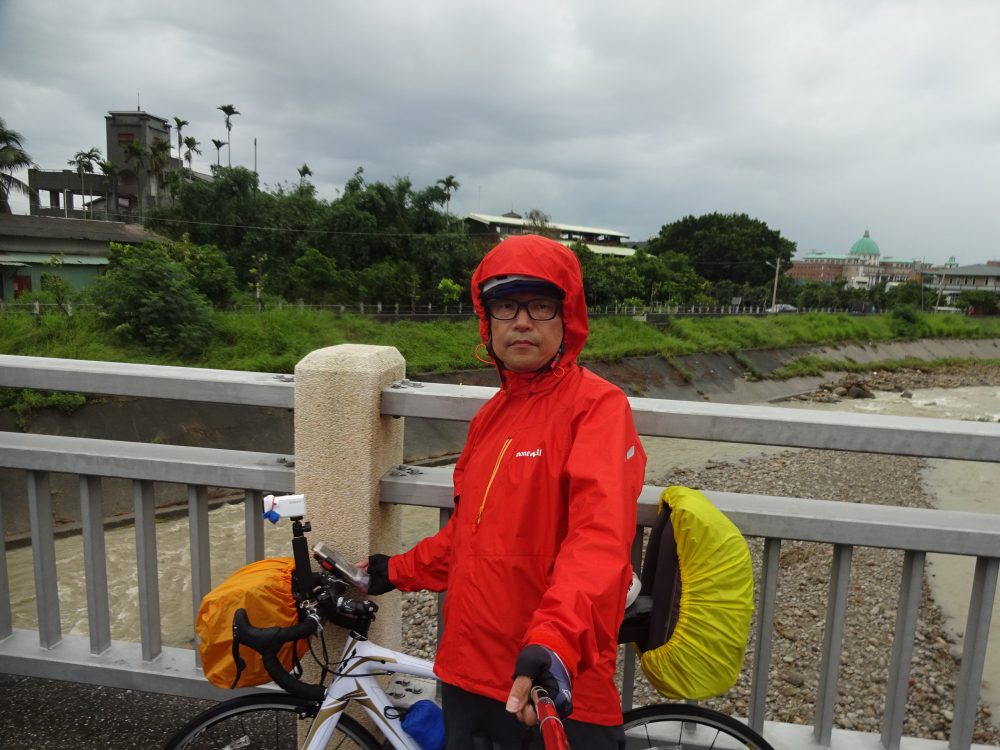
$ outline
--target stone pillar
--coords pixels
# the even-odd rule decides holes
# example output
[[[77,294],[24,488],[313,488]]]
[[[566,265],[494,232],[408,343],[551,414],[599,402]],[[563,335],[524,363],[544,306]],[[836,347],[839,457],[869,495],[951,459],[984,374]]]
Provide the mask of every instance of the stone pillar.
[[[371,551],[392,554],[400,551],[400,509],[378,504],[379,477],[403,459],[403,420],[380,415],[380,393],[385,386],[405,376],[405,361],[394,347],[345,344],[314,351],[301,360],[295,368],[295,454],[296,492],[306,494],[308,517],[312,525],[310,545],[323,541],[338,549],[352,561],[364,559]],[[371,636],[377,642],[396,650],[401,646],[400,601],[398,591],[377,598],[380,609]]]

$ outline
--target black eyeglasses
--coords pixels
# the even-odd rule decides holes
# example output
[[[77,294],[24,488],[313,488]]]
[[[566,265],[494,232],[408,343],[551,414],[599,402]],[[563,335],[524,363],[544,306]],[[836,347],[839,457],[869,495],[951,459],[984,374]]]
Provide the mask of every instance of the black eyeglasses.
[[[550,298],[541,298],[531,299],[523,302],[508,298],[495,298],[486,302],[485,306],[490,317],[499,320],[513,320],[519,315],[521,309],[525,309],[532,320],[539,321],[546,321],[554,319],[560,313],[561,305],[557,300]]]

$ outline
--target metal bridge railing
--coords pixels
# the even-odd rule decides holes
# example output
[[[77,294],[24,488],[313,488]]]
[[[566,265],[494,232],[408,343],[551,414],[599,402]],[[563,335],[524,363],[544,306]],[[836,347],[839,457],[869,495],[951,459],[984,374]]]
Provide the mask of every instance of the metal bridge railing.
[[[900,747],[907,690],[925,557],[928,551],[967,556],[976,559],[949,749],[970,749],[1000,560],[1000,516],[725,493],[706,493],[746,534],[765,540],[748,721],[778,747]],[[0,432],[0,466],[26,471],[39,624],[37,632],[12,629],[5,556],[0,555],[0,671],[218,699],[222,693],[201,679],[193,651],[163,646],[160,640],[158,572],[152,482],[187,484],[194,602],[208,589],[207,487],[233,487],[246,493],[247,560],[263,555],[258,500],[263,491],[292,491],[295,481],[289,457],[283,455]],[[1000,424],[947,420],[844,414],[766,407],[639,399],[630,399],[642,435],[995,462],[1000,461]],[[834,711],[851,557],[857,546],[903,550],[904,565],[880,737],[834,730]],[[764,723],[781,546],[786,539],[830,544],[834,550],[814,725],[809,727]],[[295,387],[288,376],[19,357],[0,355],[0,386],[292,407]],[[100,496],[101,476],[132,479],[139,580],[140,644],[114,642],[109,638],[106,569]],[[53,529],[48,475],[52,472],[79,475],[90,634],[87,639],[62,634],[52,565]],[[494,389],[402,381],[382,391],[382,416],[468,421]],[[413,468],[388,472],[381,480],[381,503],[436,507],[446,514],[451,505],[450,474],[446,468]],[[660,488],[647,486],[640,499],[639,524],[651,525]],[[942,742],[921,741],[920,747],[943,748]]]

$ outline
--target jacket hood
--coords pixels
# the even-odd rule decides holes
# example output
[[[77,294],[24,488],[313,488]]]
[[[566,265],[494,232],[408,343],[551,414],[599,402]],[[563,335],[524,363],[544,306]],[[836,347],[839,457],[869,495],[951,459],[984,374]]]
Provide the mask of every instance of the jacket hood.
[[[481,292],[482,284],[493,277],[512,274],[535,277],[547,281],[562,290],[564,297],[562,311],[565,349],[561,361],[574,361],[580,353],[588,335],[588,322],[581,266],[576,254],[559,242],[537,235],[517,235],[503,240],[486,254],[473,274],[471,281],[471,295],[479,321],[480,335],[484,344],[488,344],[490,336],[490,323],[483,306]]]

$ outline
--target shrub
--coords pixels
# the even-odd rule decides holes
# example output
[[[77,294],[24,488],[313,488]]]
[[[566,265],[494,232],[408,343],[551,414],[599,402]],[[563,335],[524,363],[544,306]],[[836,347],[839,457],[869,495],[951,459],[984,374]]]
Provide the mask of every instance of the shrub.
[[[907,304],[903,304],[894,308],[892,312],[892,318],[897,321],[913,326],[917,325],[920,321],[920,315],[914,306]]]
[[[109,270],[99,281],[93,295],[103,321],[124,339],[134,341],[160,351],[188,355],[200,353],[211,343],[215,332],[210,306],[206,298],[196,290],[191,274],[182,264],[174,260],[166,248],[154,243],[147,243],[140,247],[131,247],[112,243]]]
[[[15,425],[22,430],[27,430],[30,418],[37,411],[43,409],[54,409],[66,414],[71,414],[86,403],[86,395],[77,393],[55,392],[42,392],[29,389],[0,388],[0,409],[7,409],[15,413]]]
[[[228,307],[233,303],[237,288],[236,274],[223,253],[213,245],[199,245],[191,243],[189,235],[185,233],[180,242],[173,243],[166,248],[171,258],[184,266],[190,274],[193,287],[217,308]]]

